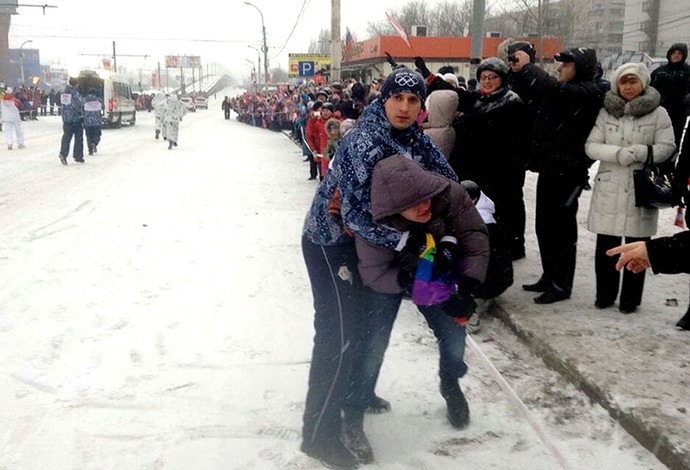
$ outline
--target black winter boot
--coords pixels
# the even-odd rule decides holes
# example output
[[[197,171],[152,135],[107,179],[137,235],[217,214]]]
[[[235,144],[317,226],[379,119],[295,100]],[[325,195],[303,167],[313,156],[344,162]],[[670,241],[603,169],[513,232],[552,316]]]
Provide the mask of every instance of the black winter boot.
[[[458,429],[464,428],[469,423],[470,415],[468,404],[460,387],[457,379],[452,379],[442,378],[440,388],[441,394],[447,405],[447,417],[451,425]]]
[[[391,411],[391,403],[388,401],[374,394],[365,412],[372,414],[377,414],[386,413]]]
[[[373,463],[374,459],[373,452],[369,442],[364,432],[363,427],[364,414],[359,412],[344,412],[343,420],[342,439],[347,448],[357,456],[357,460],[363,464]]]
[[[359,465],[357,457],[349,450],[339,438],[326,439],[320,443],[313,443],[309,444],[303,442],[300,449],[307,455],[322,462],[326,467],[339,470],[353,470],[357,469]]]
[[[690,308],[689,308],[685,315],[676,323],[676,328],[680,330],[690,330]]]

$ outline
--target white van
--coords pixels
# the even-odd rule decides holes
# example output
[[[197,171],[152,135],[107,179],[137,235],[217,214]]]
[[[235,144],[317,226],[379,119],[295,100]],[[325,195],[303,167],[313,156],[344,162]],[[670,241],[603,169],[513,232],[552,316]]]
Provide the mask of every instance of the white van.
[[[81,95],[86,96],[90,89],[95,89],[97,96],[103,100],[104,108],[102,121],[104,126],[111,127],[119,127],[125,122],[134,125],[136,121],[136,108],[130,84],[122,77],[107,70],[100,70],[96,71],[88,70],[82,70],[79,75],[79,79],[78,88]]]

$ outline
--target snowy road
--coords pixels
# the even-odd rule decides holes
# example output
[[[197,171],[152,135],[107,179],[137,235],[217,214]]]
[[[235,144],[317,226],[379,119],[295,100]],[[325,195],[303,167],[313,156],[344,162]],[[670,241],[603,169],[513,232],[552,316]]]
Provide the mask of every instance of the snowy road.
[[[0,153],[0,470],[76,469],[217,470],[226,469],[323,468],[299,451],[299,436],[312,336],[311,294],[298,243],[302,220],[314,189],[299,151],[285,136],[222,119],[219,100],[210,100],[210,110],[187,115],[181,125],[179,147],[169,152],[164,142],[153,140],[153,115],[140,112],[136,126],[105,131],[97,156],[63,167],[57,159],[61,129],[57,116],[24,123],[28,148]],[[396,326],[377,391],[394,404],[392,413],[368,417],[365,425],[375,451],[376,463],[363,468],[399,470],[408,469],[554,470],[562,467],[509,400],[476,354],[468,350],[469,375],[462,382],[472,409],[472,424],[460,432],[446,424],[436,376],[437,357],[433,337],[413,308],[405,304]],[[477,341],[526,403],[537,422],[571,469],[657,470],[665,468],[601,410],[527,352],[499,322],[487,320]]]

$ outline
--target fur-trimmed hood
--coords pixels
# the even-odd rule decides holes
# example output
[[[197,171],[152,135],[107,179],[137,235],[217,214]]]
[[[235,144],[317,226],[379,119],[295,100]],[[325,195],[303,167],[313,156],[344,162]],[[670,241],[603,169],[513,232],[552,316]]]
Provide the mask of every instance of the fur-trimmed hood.
[[[606,93],[604,101],[604,106],[607,111],[616,118],[620,118],[626,115],[636,117],[640,117],[650,113],[660,106],[661,100],[661,96],[657,90],[651,86],[646,88],[642,95],[627,103],[621,96],[610,91]]]

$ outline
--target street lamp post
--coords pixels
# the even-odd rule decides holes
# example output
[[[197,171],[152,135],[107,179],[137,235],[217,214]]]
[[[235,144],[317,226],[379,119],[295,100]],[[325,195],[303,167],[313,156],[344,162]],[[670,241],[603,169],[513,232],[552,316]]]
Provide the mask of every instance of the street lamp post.
[[[22,86],[26,85],[25,84],[24,64],[23,59],[23,52],[22,50],[24,46],[28,43],[34,42],[31,40],[27,40],[22,43],[19,48],[19,52],[20,70]]]
[[[252,74],[255,74],[256,85],[258,85],[259,79],[258,81],[258,76],[256,73],[257,70],[255,65],[253,61],[249,59],[245,59],[245,61],[252,65]]]
[[[258,57],[257,55],[258,60],[258,64],[257,69],[259,72],[260,74],[261,66],[261,51],[259,51],[259,49],[254,46],[250,45],[248,45],[248,47],[254,49],[256,52],[257,50]]]
[[[261,17],[262,29],[263,39],[262,50],[264,54],[264,81],[266,87],[269,81],[268,66],[268,60],[267,55],[268,49],[266,39],[266,32],[263,14],[259,8],[255,5],[247,1],[244,1],[244,4],[254,7],[259,13]]]

